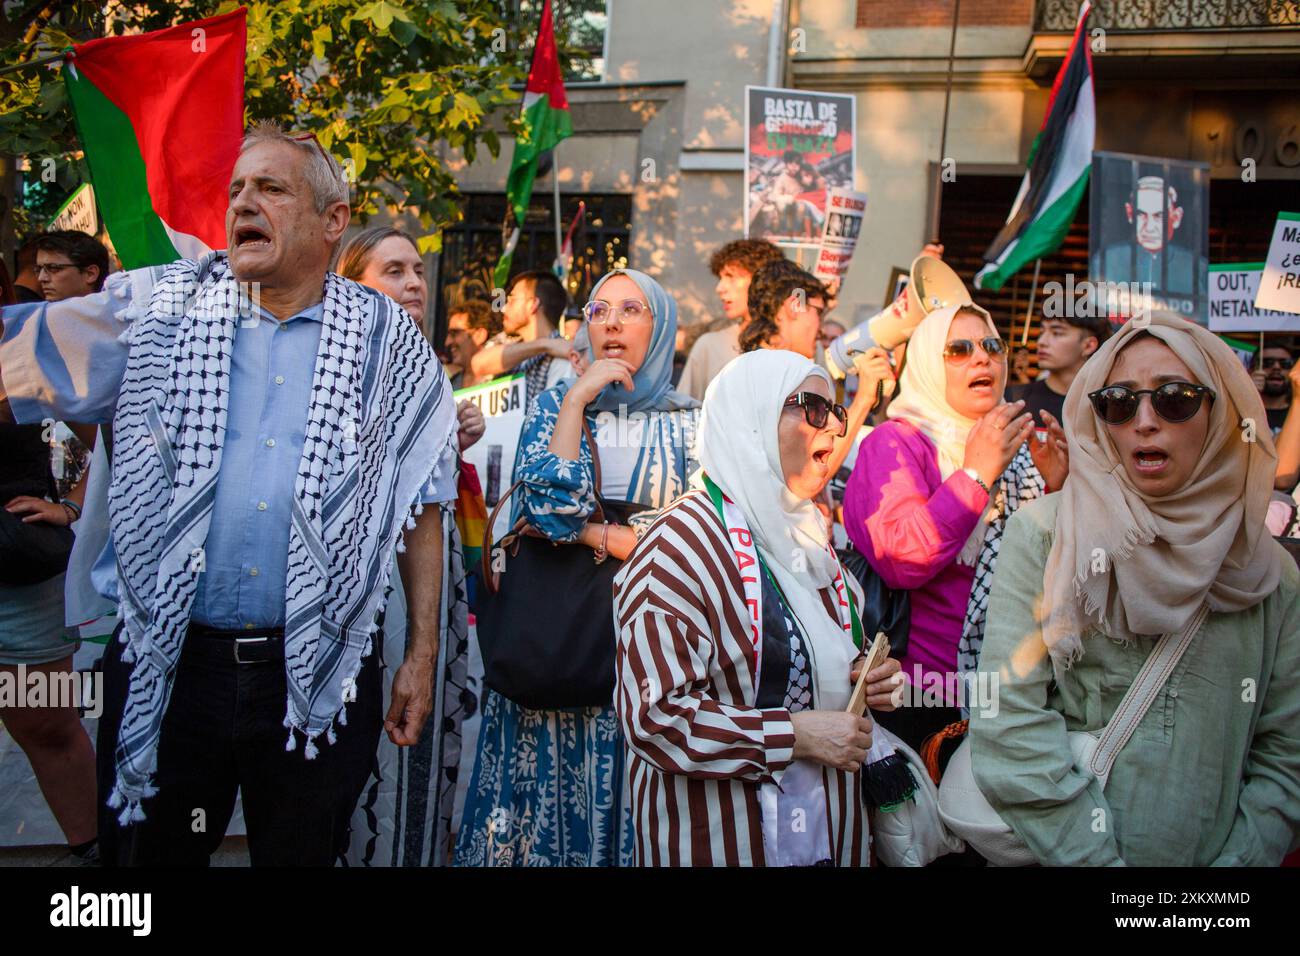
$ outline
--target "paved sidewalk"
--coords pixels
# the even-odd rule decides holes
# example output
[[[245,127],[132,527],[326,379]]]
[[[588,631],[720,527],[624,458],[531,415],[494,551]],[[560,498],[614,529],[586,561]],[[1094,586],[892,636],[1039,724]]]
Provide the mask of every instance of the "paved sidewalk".
[[[0,847],[0,867],[35,867],[74,866],[78,865],[64,846],[23,846],[19,847]],[[242,836],[227,837],[212,859],[212,865],[219,867],[245,867],[249,865],[246,838]]]

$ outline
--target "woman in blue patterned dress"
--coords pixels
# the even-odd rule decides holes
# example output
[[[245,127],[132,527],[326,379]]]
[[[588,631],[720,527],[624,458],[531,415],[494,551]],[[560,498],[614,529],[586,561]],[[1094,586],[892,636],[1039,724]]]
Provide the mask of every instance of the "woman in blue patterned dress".
[[[551,540],[590,546],[596,559],[604,552],[622,560],[655,515],[644,511],[627,527],[588,522],[596,504],[591,451],[581,430],[584,417],[599,449],[602,497],[662,509],[686,490],[689,474],[695,470],[694,439],[700,404],[672,390],[671,375],[676,336],[676,303],[653,278],[634,270],[615,270],[596,283],[585,309],[590,339],[589,366],[579,378],[565,380],[540,395],[530,408],[522,433],[515,477],[522,482],[519,513]],[[457,866],[606,866],[631,861],[630,823],[624,791],[624,745],[613,705],[552,711],[525,709],[489,689],[486,693],[477,756],[457,843]],[[610,641],[617,639],[610,619]]]

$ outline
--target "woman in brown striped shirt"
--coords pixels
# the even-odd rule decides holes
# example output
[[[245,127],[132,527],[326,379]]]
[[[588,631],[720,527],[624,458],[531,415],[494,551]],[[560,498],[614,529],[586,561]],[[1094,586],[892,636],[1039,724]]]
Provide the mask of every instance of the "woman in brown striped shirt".
[[[615,704],[625,733],[637,863],[644,865],[867,865],[870,845],[858,773],[872,746],[871,719],[846,713],[861,643],[861,626],[822,517],[811,502],[829,477],[827,460],[844,424],[843,409],[832,405],[830,379],[816,364],[792,352],[764,350],[745,354],[725,367],[707,391],[697,446],[703,470],[693,490],[677,500],[646,532],[615,581],[615,612],[619,635]],[[889,660],[869,676],[869,707],[888,710],[898,664]]]

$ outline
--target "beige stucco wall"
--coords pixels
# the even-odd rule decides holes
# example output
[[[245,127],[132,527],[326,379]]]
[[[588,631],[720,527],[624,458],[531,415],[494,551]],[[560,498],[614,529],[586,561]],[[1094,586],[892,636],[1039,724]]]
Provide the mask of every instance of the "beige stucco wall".
[[[929,238],[927,216],[931,184],[930,163],[940,160],[944,90],[939,84],[911,85],[874,85],[856,93],[857,129],[857,185],[868,193],[868,210],[863,234],[843,286],[841,311],[851,310],[858,304],[879,309],[892,267],[906,267]],[[960,179],[964,165],[1015,164],[1021,162],[1022,121],[1025,91],[1010,83],[953,90],[945,155],[954,160],[953,173]]]
[[[610,0],[608,78],[609,82],[630,83],[686,80],[686,88],[681,133],[682,147],[688,149],[740,149],[743,145],[743,89],[746,84],[763,84],[766,72],[768,32],[773,0]]]
[[[605,83],[569,87],[578,134],[558,148],[561,190],[632,193],[632,263],[658,277],[677,298],[683,325],[712,318],[718,313],[707,258],[719,245],[742,234],[744,86],[765,83],[771,0],[610,0]],[[842,292],[843,313],[878,308],[892,267],[907,265],[927,238],[931,163],[939,160],[949,35],[948,29],[858,29],[853,0],[788,0],[791,28],[801,30],[802,51],[789,54],[782,68],[785,86],[853,93],[858,137],[857,186],[869,192],[867,226]],[[1013,172],[1020,167],[1042,118],[1051,77],[1069,36],[1033,35],[1028,22],[1022,26],[960,28],[947,147],[958,177],[972,166]],[[1243,88],[1213,99],[1191,93],[1201,81],[1194,65],[1173,68],[1170,80],[1140,82],[1141,91],[1119,107],[1143,143],[1159,143],[1165,155],[1188,154],[1217,163],[1232,162],[1212,156],[1208,135],[1221,127],[1228,136],[1234,106],[1251,103],[1268,130],[1286,126],[1286,104],[1271,97],[1266,110]],[[1298,42],[1293,31],[1113,35],[1107,57],[1145,63],[1143,56],[1211,51],[1207,44],[1271,55]],[[512,147],[505,137],[500,158],[458,167],[463,189],[501,191]],[[1099,131],[1098,148],[1133,148],[1128,137]],[[1287,83],[1259,59],[1261,89]],[[653,177],[646,179],[646,159],[654,160]]]

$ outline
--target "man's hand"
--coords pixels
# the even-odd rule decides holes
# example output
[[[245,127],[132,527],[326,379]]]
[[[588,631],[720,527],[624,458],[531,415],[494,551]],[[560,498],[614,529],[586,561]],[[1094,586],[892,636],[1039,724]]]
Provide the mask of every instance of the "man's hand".
[[[437,652],[437,637],[433,639],[434,657],[407,657],[399,667],[393,679],[390,705],[384,723],[385,730],[395,746],[411,746],[418,742],[423,727],[433,707],[433,681]]]
[[[16,496],[5,505],[5,510],[14,515],[26,515],[21,519],[24,524],[43,523],[59,526],[69,526],[70,520],[68,509],[59,504],[30,496]]]
[[[570,352],[573,348],[573,344],[571,340],[562,337],[550,338],[543,339],[544,347],[544,354],[548,354],[552,358],[568,360]]]
[[[397,555],[402,582],[407,596],[407,647],[404,660],[394,676],[391,701],[385,720],[385,728],[391,741],[398,746],[408,746],[418,741],[421,730],[433,706],[433,677],[439,654],[441,618],[441,587],[443,554],[442,508],[432,503],[416,519],[416,526],[405,535],[406,550]]]
[[[1291,369],[1288,377],[1291,389],[1293,403],[1300,403],[1300,362],[1297,362]]]
[[[459,449],[462,454],[482,437],[485,431],[485,420],[480,408],[470,400],[462,400],[457,407],[458,431],[458,441]]]

